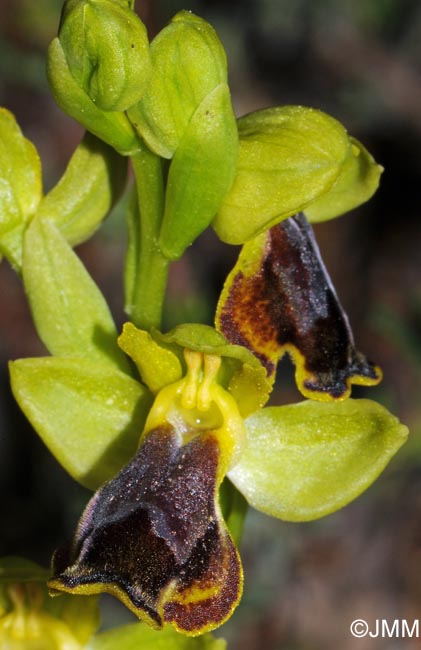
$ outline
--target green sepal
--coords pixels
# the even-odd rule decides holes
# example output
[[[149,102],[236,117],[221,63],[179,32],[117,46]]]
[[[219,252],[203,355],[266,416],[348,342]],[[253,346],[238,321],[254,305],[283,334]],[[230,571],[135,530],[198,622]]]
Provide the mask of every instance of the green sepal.
[[[0,252],[7,257],[10,262],[18,271],[21,267],[22,245],[22,238],[25,227],[37,209],[42,193],[41,163],[37,152],[33,144],[24,137],[13,115],[4,108],[0,108]]]
[[[96,489],[105,481],[114,476],[134,454],[152,401],[152,396],[144,386],[120,371],[105,364],[83,358],[39,357],[18,360],[10,363],[10,371],[12,391],[21,409],[50,451],[73,478],[86,487]]]
[[[82,263],[53,222],[35,217],[27,229],[24,237],[23,276],[24,286],[32,314],[39,336],[51,353],[58,356],[78,356],[88,358],[130,373],[131,369],[127,359],[117,346],[117,332],[107,304],[102,294]]]
[[[150,148],[159,155],[165,158],[171,158],[176,150],[193,115],[207,95],[213,92],[216,87],[227,81],[227,69],[225,52],[215,31],[206,21],[188,11],[180,11],[172,20],[155,38],[151,44],[151,55],[153,72],[148,90],[137,105],[131,108],[128,113],[131,120]]]
[[[288,521],[307,521],[327,515],[348,504],[372,484],[407,438],[408,430],[382,406],[373,401],[348,399],[342,402],[326,403],[307,401],[287,406],[266,408],[246,419],[247,440],[245,449],[238,463],[228,474],[229,478],[245,497],[250,505],[267,514]]]
[[[103,111],[97,106],[77,83],[69,71],[65,56],[59,39],[55,38],[51,43],[48,49],[47,62],[47,75],[51,90],[57,103],[63,111],[80,123],[89,131],[124,155],[131,155],[139,149],[139,140],[133,127],[124,113],[115,111]]]
[[[171,260],[178,259],[189,245],[208,227],[233,182],[238,154],[238,134],[227,83],[219,85],[205,97],[193,115],[184,132],[169,169],[165,207],[159,242],[162,252]]]
[[[230,191],[225,197],[213,222],[213,226],[220,239],[231,244],[241,244],[284,219],[304,209],[314,201],[330,190],[339,176],[350,146],[347,134],[343,126],[333,118],[318,110],[297,106],[286,106],[257,111],[238,120],[240,143],[236,177]]]
[[[130,9],[127,3],[117,0],[67,0],[63,8],[58,36],[71,74],[82,90],[86,93],[99,109],[106,111],[124,111],[139,101],[145,90],[151,74],[151,65],[149,53],[149,44],[145,26],[135,12]]]
[[[165,386],[178,380],[182,377],[182,366],[177,355],[168,348],[158,344],[147,331],[138,329],[131,323],[124,323],[122,334],[118,337],[118,343],[122,350],[133,360],[137,367],[143,383],[154,393],[158,392]]]
[[[64,174],[54,188],[42,199],[37,212],[38,217],[51,219],[58,227],[68,242],[73,246],[85,241],[94,233],[123,192],[127,175],[127,159],[122,157],[113,149],[91,134],[86,133],[71,158]]]
[[[95,637],[89,645],[89,650],[140,650],[184,650],[226,650],[226,642],[222,639],[216,639],[210,634],[205,634],[194,638],[186,636],[177,632],[170,626],[165,627],[158,631],[154,630],[146,624],[139,622],[115,628],[97,635]]]
[[[325,194],[306,208],[305,212],[309,221],[314,223],[329,220],[341,215],[357,207],[370,199],[378,187],[383,167],[377,164],[374,159],[361,143],[354,138],[350,137],[350,146],[340,174],[330,191]]]
[[[267,401],[273,385],[267,378],[266,371],[255,356],[243,346],[229,344],[223,336],[210,326],[199,324],[181,324],[169,332],[164,334],[152,329],[151,335],[158,343],[170,347],[182,359],[181,353],[184,348],[222,357],[222,363],[219,375],[219,381],[233,395],[242,416],[246,417],[258,409],[263,407]]]

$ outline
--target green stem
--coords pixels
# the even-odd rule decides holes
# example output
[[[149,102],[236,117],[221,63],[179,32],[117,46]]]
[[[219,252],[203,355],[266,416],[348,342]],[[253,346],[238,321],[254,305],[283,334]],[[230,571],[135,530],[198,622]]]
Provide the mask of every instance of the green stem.
[[[138,327],[149,330],[152,326],[161,329],[162,313],[168,277],[169,261],[161,252],[158,242],[164,207],[164,186],[163,181],[161,159],[145,147],[131,157],[136,184],[138,224],[132,230],[132,235],[137,239],[132,244],[135,256],[133,278],[130,291],[129,304],[129,310],[133,323]]]
[[[246,515],[248,510],[248,504],[244,497],[225,476],[220,489],[220,502],[223,515],[225,521],[237,547],[240,546]]]

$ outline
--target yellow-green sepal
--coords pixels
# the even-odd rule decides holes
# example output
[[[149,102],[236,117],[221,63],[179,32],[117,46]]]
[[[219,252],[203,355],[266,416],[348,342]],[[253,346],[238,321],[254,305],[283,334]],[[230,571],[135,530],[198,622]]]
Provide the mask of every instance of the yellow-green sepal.
[[[133,124],[152,151],[165,158],[172,158],[193,115],[206,97],[222,83],[227,82],[227,69],[225,52],[215,31],[206,21],[188,11],[181,11],[175,15],[171,21],[155,38],[151,44],[151,56],[153,72],[148,89],[138,104],[130,109],[128,113]]]
[[[112,477],[125,465],[135,452],[153,397],[145,386],[116,369],[97,361],[80,357],[38,357],[18,360],[10,363],[10,372],[12,391],[21,409],[50,451],[73,478],[86,487],[95,489]]]
[[[73,246],[85,241],[94,233],[123,192],[127,175],[127,160],[116,153],[114,149],[110,147],[90,133],[86,133],[73,154],[63,175],[56,185],[44,196],[39,205],[37,214],[40,219],[49,219],[55,223],[68,242]]]
[[[220,239],[231,244],[241,244],[286,218],[304,209],[319,197],[329,191],[339,176],[350,145],[346,130],[337,120],[318,110],[299,106],[286,106],[257,111],[238,120],[240,142],[236,176],[231,189],[225,197],[213,222],[213,226]]]
[[[182,256],[185,250],[210,224],[221,203],[231,186],[234,178],[238,153],[238,132],[232,108],[228,84],[222,83],[206,96],[193,115],[184,132],[169,168],[164,214],[159,239],[160,248],[167,258],[174,260]]]
[[[308,206],[305,210],[306,215],[309,221],[314,223],[329,220],[341,215],[357,207],[370,199],[377,189],[383,169],[381,165],[377,164],[374,159],[364,146],[354,138],[350,137],[350,147],[339,176],[330,190]]]
[[[124,111],[139,101],[147,86],[151,72],[149,45],[146,28],[136,13],[129,8],[128,3],[117,0],[67,0],[63,8],[58,36],[72,77],[98,108],[104,111]]]
[[[249,417],[246,421],[246,446],[238,463],[228,474],[229,478],[245,497],[250,505],[267,514],[288,521],[305,521],[319,518],[334,512],[356,498],[374,482],[407,438],[409,430],[382,406],[373,401],[348,399],[342,402],[326,403],[307,401],[287,406],[266,408]]]
[[[24,137],[13,115],[4,108],[0,108],[0,253],[7,257],[11,264],[18,270],[20,269],[22,253],[22,240],[24,229],[36,210],[41,199],[42,191],[41,164],[38,154],[33,144]]]
[[[114,111],[105,111],[99,108],[78,84],[70,72],[60,40],[56,37],[51,43],[48,49],[47,62],[47,75],[51,90],[57,103],[63,111],[80,123],[89,131],[124,155],[134,154],[139,148],[139,138],[124,112]]]

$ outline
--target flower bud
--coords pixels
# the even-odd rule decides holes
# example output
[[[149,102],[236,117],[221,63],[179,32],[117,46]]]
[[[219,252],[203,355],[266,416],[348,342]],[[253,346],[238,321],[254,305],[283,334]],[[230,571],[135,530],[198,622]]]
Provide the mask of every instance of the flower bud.
[[[76,120],[92,133],[124,155],[130,155],[139,149],[139,141],[135,132],[126,115],[116,111],[105,111],[100,109],[77,83],[70,71],[59,39],[55,38],[51,43],[48,50],[47,67],[47,75],[51,90],[57,103],[63,111]]]
[[[150,85],[142,100],[128,111],[128,116],[149,147],[160,156],[173,159],[168,174],[167,193],[159,245],[161,250],[168,259],[177,260],[187,247],[208,227],[234,180],[238,151],[238,134],[227,81],[227,67],[224,49],[214,30],[206,21],[186,11],[180,11],[157,36],[150,46],[153,71]]]
[[[224,49],[212,26],[198,16],[186,11],[180,11],[171,21],[155,38],[151,44],[151,56],[153,71],[149,86],[141,102],[129,110],[129,117],[151,150],[164,158],[172,158],[194,114],[202,103],[219,85],[227,83],[227,67]]]
[[[146,29],[139,17],[122,0],[68,0],[64,5],[59,32],[59,38],[70,72],[78,84],[99,108],[105,111],[124,111],[138,101],[143,94],[149,79],[151,68],[149,53],[149,46]]]

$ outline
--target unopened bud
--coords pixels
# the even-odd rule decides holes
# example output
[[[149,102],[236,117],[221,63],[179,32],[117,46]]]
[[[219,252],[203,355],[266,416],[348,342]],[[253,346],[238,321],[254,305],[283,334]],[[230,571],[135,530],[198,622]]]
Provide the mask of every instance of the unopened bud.
[[[67,0],[64,6],[59,32],[59,39],[71,74],[78,84],[99,108],[105,111],[123,111],[139,101],[145,90],[151,73],[148,38],[145,26],[137,15],[129,8],[127,3],[120,0]]]

